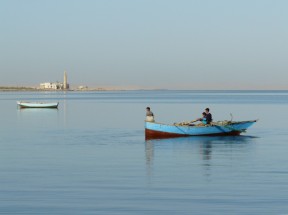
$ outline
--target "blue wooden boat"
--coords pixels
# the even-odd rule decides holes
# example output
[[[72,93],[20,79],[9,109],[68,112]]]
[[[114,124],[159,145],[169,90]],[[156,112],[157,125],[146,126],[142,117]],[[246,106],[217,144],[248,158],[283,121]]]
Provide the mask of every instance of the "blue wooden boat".
[[[58,104],[60,103],[56,102],[31,102],[21,101],[17,101],[18,106],[21,108],[58,108]]]
[[[186,136],[206,136],[229,135],[239,135],[244,132],[258,120],[251,120],[249,121],[237,121],[239,122],[231,121],[224,121],[214,122],[209,125],[195,126],[176,124],[171,125],[153,122],[145,121],[145,133],[146,139],[162,138],[166,138]]]

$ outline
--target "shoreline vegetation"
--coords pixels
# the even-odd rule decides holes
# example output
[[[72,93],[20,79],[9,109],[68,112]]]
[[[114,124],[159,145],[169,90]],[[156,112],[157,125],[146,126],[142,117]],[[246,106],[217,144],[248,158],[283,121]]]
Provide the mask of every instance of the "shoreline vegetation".
[[[31,87],[22,87],[8,86],[10,87],[4,86],[0,86],[0,91],[34,91],[35,89],[35,91],[38,89]]]

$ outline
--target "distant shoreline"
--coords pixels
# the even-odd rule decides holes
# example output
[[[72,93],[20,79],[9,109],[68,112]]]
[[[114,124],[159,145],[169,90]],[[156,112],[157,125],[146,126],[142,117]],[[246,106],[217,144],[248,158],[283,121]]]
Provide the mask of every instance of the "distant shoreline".
[[[124,90],[116,89],[98,89],[82,90],[75,89],[63,90],[57,90],[41,89],[33,89],[35,88],[27,89],[29,88],[22,89],[10,88],[6,88],[4,89],[0,89],[0,92],[57,92],[74,91],[80,92],[83,91],[81,92],[96,91],[130,91],[128,90],[122,89]]]
[[[167,91],[171,90],[172,91],[214,91],[218,92],[231,91],[244,91],[242,92],[248,91],[257,92],[272,91],[279,92],[288,91],[288,90],[280,89],[209,89],[205,90],[201,89],[155,89],[140,89],[142,88],[136,89],[132,89],[126,88],[128,89],[122,88],[116,88],[111,87],[107,88],[102,87],[96,88],[88,88],[82,89],[74,88],[66,90],[58,89],[59,90],[51,89],[42,89],[34,87],[15,87],[11,86],[11,87],[0,86],[0,92],[70,92],[86,92],[113,91]]]
[[[38,92],[57,92],[74,91],[81,92],[98,91],[130,91],[143,90],[147,90],[147,89],[128,89],[106,88],[95,88],[77,89],[70,89],[66,90],[58,89],[59,90],[51,89],[42,89],[30,87],[1,87],[0,85],[0,92]],[[152,90],[164,90],[166,89],[150,89]]]

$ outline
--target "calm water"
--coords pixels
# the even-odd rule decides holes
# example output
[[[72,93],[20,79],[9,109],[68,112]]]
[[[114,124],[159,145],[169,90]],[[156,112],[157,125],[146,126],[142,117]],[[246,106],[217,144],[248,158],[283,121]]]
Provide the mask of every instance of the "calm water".
[[[123,92],[71,92],[48,93],[12,92],[0,93],[1,120],[0,139],[0,214],[59,214],[64,215],[109,214],[158,214],[172,215],[182,214],[288,214],[288,133],[287,129],[288,115],[288,91],[216,91],[141,91]],[[205,107],[210,107],[214,120],[230,119],[230,112],[235,120],[261,119],[245,134],[238,137],[193,137],[145,141],[144,132],[145,106],[150,106],[159,122],[170,123],[198,118]],[[59,110],[39,109],[17,109],[16,100],[31,100],[60,101]]]

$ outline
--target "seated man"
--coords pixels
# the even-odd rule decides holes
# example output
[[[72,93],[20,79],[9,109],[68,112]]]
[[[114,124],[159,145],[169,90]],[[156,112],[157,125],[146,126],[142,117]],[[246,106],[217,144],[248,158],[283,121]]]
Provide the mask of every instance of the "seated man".
[[[192,121],[190,122],[195,122],[199,121],[202,122],[196,125],[198,126],[203,126],[208,124],[207,121],[207,115],[204,111],[202,114],[202,117]],[[195,126],[195,124],[189,124],[189,126]]]
[[[154,118],[154,114],[153,113],[150,109],[150,107],[147,107],[146,110],[146,121],[149,122],[155,122]]]
[[[207,108],[205,109],[206,117],[207,124],[209,124],[213,121],[212,116],[212,114],[208,111],[210,111],[209,108]]]

